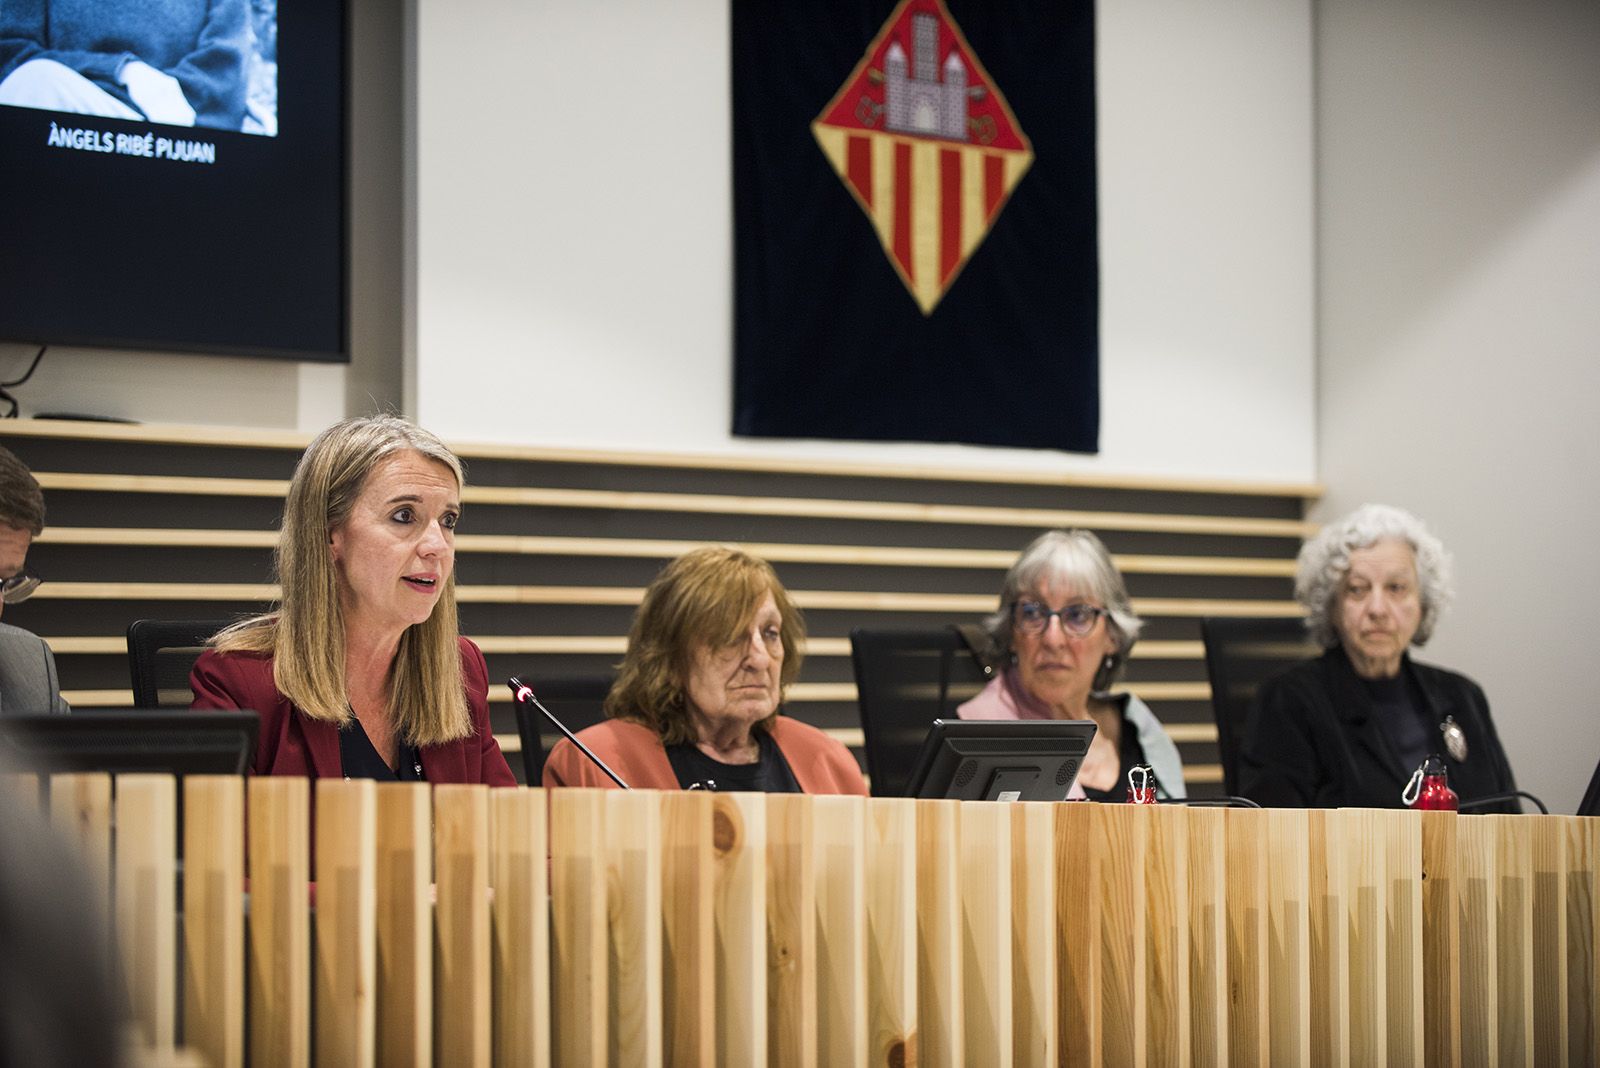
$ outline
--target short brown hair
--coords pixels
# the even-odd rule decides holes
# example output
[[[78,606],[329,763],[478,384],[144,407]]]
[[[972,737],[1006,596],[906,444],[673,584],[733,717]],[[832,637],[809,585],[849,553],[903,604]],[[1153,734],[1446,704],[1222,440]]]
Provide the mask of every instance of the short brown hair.
[[[804,621],[769,563],[734,547],[708,546],[688,552],[669,563],[650,584],[635,615],[619,674],[604,703],[607,716],[635,721],[651,727],[667,746],[693,740],[687,709],[686,682],[697,649],[704,647],[716,648],[731,644],[751,621],[766,594],[771,593],[780,615],[784,659],[780,672],[780,689],[785,692],[799,674],[805,637]]]
[[[0,524],[27,531],[37,537],[44,528],[45,508],[42,492],[38,482],[26,466],[7,448],[0,446]]]

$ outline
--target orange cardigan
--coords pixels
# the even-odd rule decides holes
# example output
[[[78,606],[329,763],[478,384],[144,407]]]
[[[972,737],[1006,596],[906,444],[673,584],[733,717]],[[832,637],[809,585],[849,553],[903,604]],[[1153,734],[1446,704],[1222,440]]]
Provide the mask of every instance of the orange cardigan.
[[[869,794],[855,757],[841,744],[816,728],[779,714],[767,726],[803,792],[810,794]],[[665,790],[681,789],[660,739],[649,727],[625,720],[608,720],[579,732],[578,737],[631,787]],[[615,788],[615,784],[565,737],[556,744],[545,763],[542,779],[544,787],[592,787]]]

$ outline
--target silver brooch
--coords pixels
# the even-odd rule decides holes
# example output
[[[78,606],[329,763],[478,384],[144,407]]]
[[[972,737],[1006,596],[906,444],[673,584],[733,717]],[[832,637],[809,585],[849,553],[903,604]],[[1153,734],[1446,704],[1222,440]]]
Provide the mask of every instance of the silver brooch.
[[[1445,746],[1452,759],[1459,763],[1463,762],[1467,759],[1468,749],[1466,738],[1464,733],[1453,717],[1447,716],[1445,720],[1439,724]]]

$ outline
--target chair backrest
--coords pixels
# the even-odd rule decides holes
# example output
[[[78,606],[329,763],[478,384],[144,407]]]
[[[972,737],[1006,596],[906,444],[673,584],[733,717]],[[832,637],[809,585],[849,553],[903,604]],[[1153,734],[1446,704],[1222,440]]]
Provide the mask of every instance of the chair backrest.
[[[134,707],[145,709],[168,708],[189,708],[192,698],[189,682],[190,671],[211,637],[233,620],[225,619],[193,620],[167,620],[143,619],[132,623],[126,632]]]
[[[860,628],[851,631],[853,664],[868,772],[873,796],[904,796],[929,727],[934,720],[955,718],[957,707],[978,693],[992,677],[992,671],[981,663],[956,626],[914,630],[883,630]]]
[[[1580,816],[1600,817],[1600,764],[1597,765],[1584,796],[1577,810],[1576,814]]]
[[[604,719],[603,702],[612,684],[613,675],[603,674],[544,678],[530,683],[538,700],[575,733]],[[536,708],[521,702],[514,702],[526,784],[532,786],[540,785],[546,754],[544,737],[560,737],[559,732]]]
[[[1226,793],[1238,795],[1238,755],[1260,685],[1298,662],[1317,655],[1321,652],[1310,640],[1303,620],[1297,617],[1239,618],[1210,618],[1200,621],[1218,737],[1218,746]]]

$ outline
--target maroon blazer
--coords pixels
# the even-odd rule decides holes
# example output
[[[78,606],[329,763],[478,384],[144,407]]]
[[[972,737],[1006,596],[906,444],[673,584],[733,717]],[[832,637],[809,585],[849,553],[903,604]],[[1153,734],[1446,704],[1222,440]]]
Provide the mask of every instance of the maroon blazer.
[[[254,774],[339,778],[343,775],[337,725],[308,718],[275,688],[271,656],[245,653],[220,653],[208,650],[199,657],[190,675],[194,710],[254,710],[261,716],[260,733],[252,770]],[[487,668],[481,650],[464,636],[459,639],[465,685],[474,729],[468,737],[440,745],[420,747],[419,754],[428,783],[475,784],[510,787],[517,784],[489,726]]]

